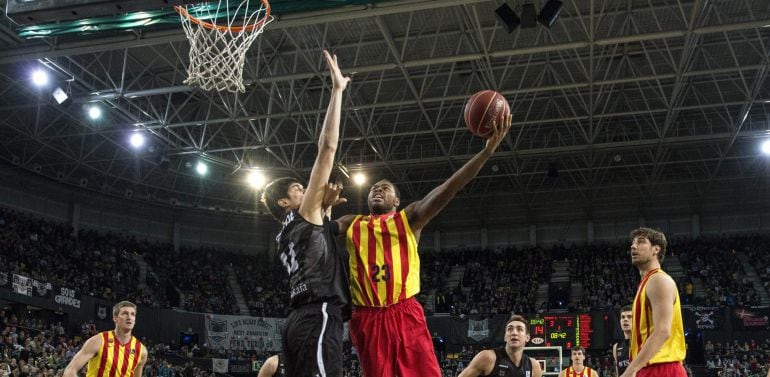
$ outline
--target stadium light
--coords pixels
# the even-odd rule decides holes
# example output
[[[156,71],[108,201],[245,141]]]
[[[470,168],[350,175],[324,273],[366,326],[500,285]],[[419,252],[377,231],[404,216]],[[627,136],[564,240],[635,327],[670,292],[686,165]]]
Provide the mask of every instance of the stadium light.
[[[88,114],[91,119],[95,120],[101,117],[102,113],[101,109],[96,105],[92,105],[88,110]]]
[[[47,85],[48,81],[49,81],[49,77],[47,72],[41,69],[36,69],[38,70],[33,71],[31,78],[34,85],[40,87]]]
[[[247,177],[247,181],[250,186],[255,189],[261,189],[266,183],[266,179],[265,175],[261,172],[256,170],[251,170]]]
[[[60,87],[56,87],[51,94],[59,105],[67,105],[67,102],[69,102],[69,97],[67,93]]]
[[[130,143],[133,148],[137,149],[141,148],[144,144],[145,143],[145,139],[144,135],[138,132],[133,132],[130,138]]]
[[[548,0],[542,9],[538,17],[539,22],[546,27],[551,28],[558,18],[561,13],[563,9],[563,2],[558,0]]]
[[[200,161],[199,161],[196,166],[196,171],[199,175],[203,176],[207,174],[208,170],[208,168],[206,164],[204,162]]]
[[[521,21],[519,17],[511,7],[504,2],[502,5],[495,10],[495,14],[498,19],[505,27],[508,33],[512,33],[521,23]]]
[[[353,181],[357,186],[361,186],[366,183],[366,176],[362,173],[355,173],[352,177]]]
[[[766,155],[770,155],[770,139],[768,139],[763,142],[761,146],[761,151]]]

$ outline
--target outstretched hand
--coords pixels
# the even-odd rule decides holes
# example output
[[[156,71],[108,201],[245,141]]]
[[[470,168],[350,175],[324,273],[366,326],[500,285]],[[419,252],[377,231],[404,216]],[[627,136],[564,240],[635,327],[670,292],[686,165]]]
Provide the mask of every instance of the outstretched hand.
[[[322,209],[325,210],[331,206],[336,206],[347,202],[347,198],[342,198],[339,196],[343,188],[343,184],[331,183],[327,183],[325,187],[324,195],[322,205]]]
[[[485,148],[491,151],[495,151],[511,127],[512,121],[512,115],[509,113],[503,120],[501,123],[499,120],[494,120],[491,129],[491,133],[486,142]]]
[[[332,78],[333,85],[333,89],[346,90],[347,84],[351,81],[350,77],[343,76],[339,68],[336,55],[330,55],[328,51],[324,50],[323,52]]]

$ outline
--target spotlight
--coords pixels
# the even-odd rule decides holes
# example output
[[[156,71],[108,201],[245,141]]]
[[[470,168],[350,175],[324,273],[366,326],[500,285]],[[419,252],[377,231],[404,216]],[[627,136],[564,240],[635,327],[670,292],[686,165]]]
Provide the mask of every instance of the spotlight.
[[[36,69],[32,74],[32,80],[33,84],[39,87],[45,86],[48,83],[49,79],[47,72],[41,69]]]
[[[517,14],[505,3],[500,6],[495,11],[496,16],[500,22],[504,24],[508,33],[512,33],[520,24],[521,22]]]
[[[58,104],[61,105],[65,104],[65,102],[69,100],[69,98],[67,94],[61,87],[57,87],[52,93],[52,95]]]
[[[266,181],[266,177],[261,172],[254,170],[249,173],[247,177],[247,181],[251,187],[256,189],[260,189],[265,185]]]
[[[770,140],[767,140],[762,143],[761,148],[762,152],[767,155],[770,155]]]
[[[91,119],[95,120],[101,117],[102,113],[101,109],[98,106],[94,105],[88,109],[88,114]]]
[[[563,9],[563,2],[558,0],[548,0],[541,10],[537,20],[543,25],[550,28],[558,18]]]
[[[199,175],[203,176],[207,174],[208,170],[208,168],[206,164],[204,162],[200,161],[199,161],[196,166],[196,171]]]
[[[144,145],[145,141],[145,136],[138,132],[133,132],[130,138],[130,142],[131,146],[137,149],[141,148]]]
[[[361,186],[366,183],[366,176],[362,173],[356,173],[352,176],[353,180],[353,181],[356,185]]]

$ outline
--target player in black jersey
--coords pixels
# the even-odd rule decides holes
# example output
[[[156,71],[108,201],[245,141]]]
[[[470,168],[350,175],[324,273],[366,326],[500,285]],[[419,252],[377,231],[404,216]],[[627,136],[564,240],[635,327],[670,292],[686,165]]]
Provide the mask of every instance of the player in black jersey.
[[[528,323],[526,319],[519,315],[513,315],[506,324],[504,340],[506,346],[493,350],[485,350],[478,353],[458,377],[494,376],[498,377],[542,377],[542,369],[538,361],[523,353],[526,344],[530,338]]]
[[[285,365],[284,364],[280,353],[268,358],[261,367],[258,373],[257,377],[286,377]]]
[[[272,214],[283,226],[276,239],[280,261],[289,276],[290,304],[292,310],[285,323],[282,343],[287,377],[342,376],[343,354],[342,338],[343,334],[343,322],[350,318],[350,298],[347,266],[348,258],[344,250],[338,250],[333,234],[332,223],[326,217],[322,208],[324,197],[332,169],[338,142],[342,95],[350,79],[343,77],[337,64],[337,59],[324,50],[324,54],[332,79],[332,87],[329,104],[318,144],[318,152],[306,190],[295,178],[279,178],[267,185],[262,196],[262,201]]]
[[[632,323],[632,306],[627,305],[622,307],[620,313],[620,325],[624,335],[624,340],[613,345],[613,354],[616,371],[615,376],[621,376],[630,363],[630,353],[629,355],[630,347],[629,340],[631,335]]]

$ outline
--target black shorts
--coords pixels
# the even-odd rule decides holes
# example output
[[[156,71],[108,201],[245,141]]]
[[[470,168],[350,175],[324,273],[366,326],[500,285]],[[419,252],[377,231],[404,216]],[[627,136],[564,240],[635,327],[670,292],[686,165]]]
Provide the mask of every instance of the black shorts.
[[[343,322],[339,308],[332,304],[318,303],[305,305],[295,309],[288,316],[283,332],[283,350],[287,377],[338,377],[343,375]]]

